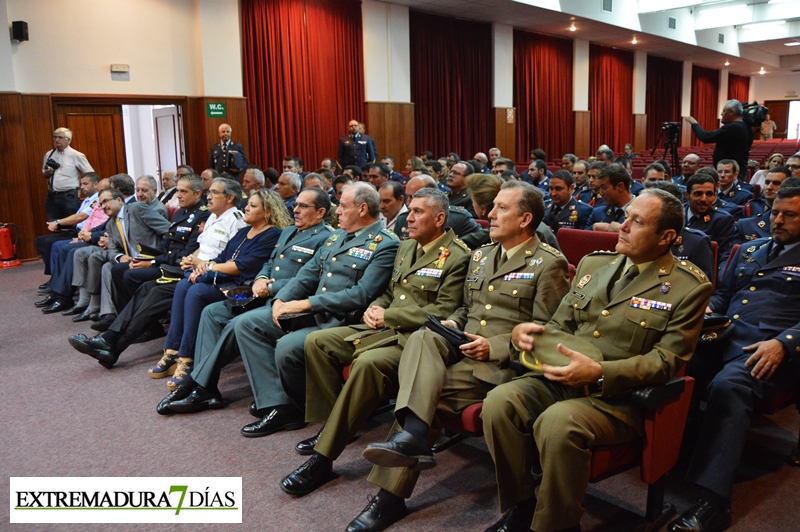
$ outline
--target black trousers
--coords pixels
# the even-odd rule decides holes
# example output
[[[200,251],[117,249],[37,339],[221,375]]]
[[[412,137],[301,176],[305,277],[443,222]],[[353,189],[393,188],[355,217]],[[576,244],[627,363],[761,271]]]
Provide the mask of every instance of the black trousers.
[[[161,269],[155,267],[136,269],[130,269],[129,263],[119,263],[113,265],[111,271],[112,282],[114,286],[114,305],[119,313],[122,309],[127,306],[133,296],[140,287],[140,286],[149,281],[153,281],[161,276]]]
[[[122,310],[109,328],[110,331],[120,335],[115,344],[116,349],[121,352],[131,345],[136,339],[153,327],[160,326],[158,322],[171,308],[173,297],[177,283],[159,284],[154,280],[143,283],[135,293],[128,303]]]
[[[58,219],[64,218],[76,213],[81,205],[78,188],[74,190],[63,192],[51,192],[45,197],[44,204],[46,211],[48,221],[54,221]]]

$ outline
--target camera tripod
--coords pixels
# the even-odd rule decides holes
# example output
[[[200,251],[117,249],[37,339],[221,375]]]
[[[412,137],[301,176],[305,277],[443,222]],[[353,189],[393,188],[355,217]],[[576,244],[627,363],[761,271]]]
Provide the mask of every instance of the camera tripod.
[[[672,174],[670,178],[674,177],[679,170],[678,143],[678,128],[670,127],[663,127],[655,144],[650,155],[653,156],[663,137],[666,130],[667,132],[667,138],[664,143],[664,152],[662,159],[667,160],[668,151],[671,156],[671,166]]]

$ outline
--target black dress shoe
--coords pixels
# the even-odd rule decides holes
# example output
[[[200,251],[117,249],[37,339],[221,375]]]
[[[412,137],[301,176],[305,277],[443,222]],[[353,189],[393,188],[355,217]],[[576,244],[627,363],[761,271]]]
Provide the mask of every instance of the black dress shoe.
[[[731,524],[731,518],[730,505],[715,506],[704,500],[700,499],[696,504],[684,513],[676,520],[671,523],[668,527],[669,532],[719,532],[728,528]]]
[[[57,294],[51,293],[44,299],[35,303],[35,308],[41,308],[48,307],[54,303],[61,297]]]
[[[281,430],[287,431],[300,429],[306,425],[303,413],[290,405],[280,405],[275,407],[259,421],[247,425],[241,429],[241,434],[246,437],[260,437],[265,436]]]
[[[103,332],[107,331],[113,323],[117,316],[112,314],[108,314],[101,317],[99,321],[91,325],[90,328],[96,331]]]
[[[46,295],[52,292],[52,290],[49,285],[49,282],[43,284],[38,287],[37,292],[40,295]]]
[[[404,500],[400,504],[390,503],[376,496],[370,498],[369,502],[362,512],[351,521],[346,529],[346,532],[378,532],[384,530],[405,516],[407,510]]]
[[[49,285],[49,281],[40,285],[39,284],[38,290],[45,290],[50,288]]]
[[[84,311],[78,315],[74,316],[73,315],[72,321],[77,323],[87,321],[91,319],[92,311],[91,313],[88,309],[84,309]]]
[[[70,345],[77,350],[94,358],[101,362],[105,362],[104,367],[110,368],[117,361],[119,356],[114,347],[108,344],[100,335],[93,337],[88,337],[84,334],[70,336],[69,341]]]
[[[82,314],[87,308],[86,306],[80,307],[76,305],[73,306],[73,307],[69,309],[62,312],[63,317],[64,316],[74,316]]]
[[[254,417],[261,419],[269,413],[273,409],[270,407],[259,409],[257,410],[255,400],[249,404],[248,409],[248,413]]]
[[[90,315],[90,320],[94,322],[96,322],[100,321],[101,317],[102,316],[98,313],[100,312],[95,312]]]
[[[485,532],[530,532],[536,504],[536,499],[534,498],[516,504],[504,514],[500,520],[490,527],[485,530]]]
[[[177,413],[170,408],[172,402],[184,399],[190,395],[193,391],[191,386],[179,385],[160,402],[157,407],[157,413],[161,415],[171,415]]]
[[[321,433],[324,428],[324,424],[317,433],[313,436],[309,438],[303,440],[297,443],[295,447],[296,452],[301,455],[311,455],[315,454],[314,449],[319,440]]]
[[[198,386],[193,390],[189,396],[179,400],[173,400],[169,405],[170,410],[175,413],[194,413],[209,410],[225,408],[227,405],[223,400],[219,392],[214,393],[202,387]]]
[[[44,314],[51,314],[71,309],[74,307],[74,302],[71,298],[61,297],[51,305],[47,307],[41,309]]]
[[[417,439],[406,431],[402,430],[391,435],[388,441],[380,443],[373,443],[368,445],[363,453],[364,458],[376,465],[387,467],[408,467],[415,471],[419,471],[435,467],[436,460],[429,445]]]
[[[282,479],[280,483],[280,487],[285,493],[296,496],[303,496],[313,491],[322,485],[330,478],[332,471],[332,461],[316,453],[314,453],[308,460],[294,471]]]

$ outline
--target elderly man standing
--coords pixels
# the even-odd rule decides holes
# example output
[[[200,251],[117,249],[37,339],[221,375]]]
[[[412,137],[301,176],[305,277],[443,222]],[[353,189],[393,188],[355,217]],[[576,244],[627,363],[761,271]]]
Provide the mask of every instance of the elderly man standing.
[[[73,132],[69,129],[61,127],[55,130],[53,134],[54,148],[44,156],[42,171],[43,176],[48,180],[48,193],[44,203],[48,220],[53,221],[69,216],[76,212],[81,204],[79,196],[79,179],[82,174],[94,171],[84,154],[70,147]]]
[[[463,305],[441,324],[464,332],[466,343],[457,346],[438,333],[428,330],[413,332],[405,346],[398,367],[399,391],[395,411],[396,421],[386,442],[369,444],[363,456],[376,465],[367,479],[382,489],[347,527],[348,532],[383,530],[406,513],[404,498],[410,497],[420,471],[437,465],[429,444],[433,431],[440,427],[438,416],[457,416],[469,405],[482,401],[490,390],[514,377],[515,373],[506,367],[510,354],[511,331],[515,325],[529,321],[546,324],[569,287],[568,263],[558,251],[540,242],[534,232],[543,218],[544,207],[540,192],[527,183],[513,181],[504,183],[494,201],[494,207],[489,215],[491,236],[496,243],[473,252],[470,270],[464,285]]]
[[[511,339],[529,373],[490,391],[484,402],[482,418],[488,447],[495,463],[501,511],[506,515],[488,531],[579,531],[583,498],[589,482],[591,451],[595,446],[621,443],[635,439],[644,431],[641,414],[624,395],[633,387],[664,384],[688,361],[694,350],[712,288],[706,276],[690,263],[675,260],[669,249],[683,226],[683,209],[679,200],[663,190],[647,189],[628,207],[626,220],[621,225],[617,252],[596,252],[585,257],[579,265],[570,293],[562,300],[551,320],[544,327],[530,322],[516,327]],[[538,503],[534,496],[536,471],[541,475]]]
[[[733,99],[726,102],[721,113],[722,128],[712,131],[705,131],[692,116],[685,117],[699,141],[706,143],[715,143],[713,154],[713,164],[715,168],[722,159],[732,159],[737,161],[740,169],[746,169],[754,135],[752,129],[742,120],[743,108],[738,100]]]
[[[210,160],[209,167],[213,169],[218,173],[227,172],[236,177],[247,168],[248,162],[242,145],[231,140],[232,127],[227,124],[221,124],[218,129],[220,142],[212,147],[210,155]]]

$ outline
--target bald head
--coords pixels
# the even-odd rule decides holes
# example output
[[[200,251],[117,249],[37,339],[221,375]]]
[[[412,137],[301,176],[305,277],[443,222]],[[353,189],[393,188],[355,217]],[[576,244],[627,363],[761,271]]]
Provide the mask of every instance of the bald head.
[[[436,181],[430,176],[422,174],[411,178],[406,185],[406,189],[405,189],[407,201],[419,190],[426,187],[437,188]]]

